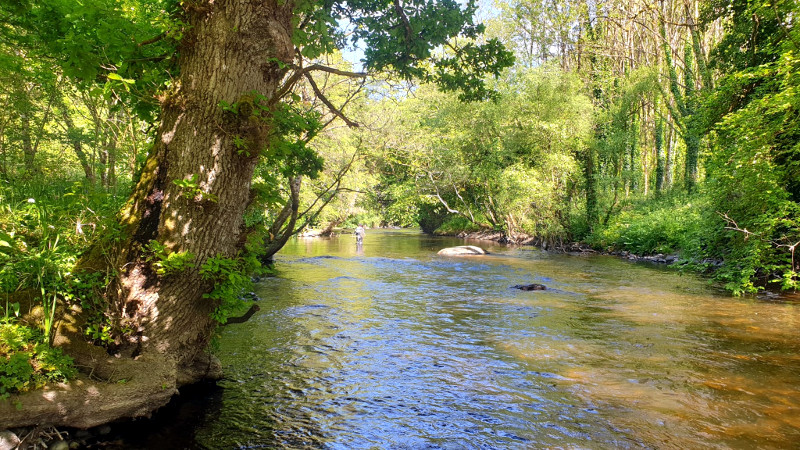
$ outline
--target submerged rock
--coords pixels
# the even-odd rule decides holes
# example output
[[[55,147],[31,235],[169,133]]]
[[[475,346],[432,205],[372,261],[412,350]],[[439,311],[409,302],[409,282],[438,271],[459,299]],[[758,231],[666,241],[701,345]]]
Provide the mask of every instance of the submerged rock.
[[[518,285],[512,286],[512,288],[517,289],[524,290],[522,291],[543,290],[547,290],[546,286],[541,284],[533,283],[534,284],[522,285]]]
[[[70,449],[70,445],[67,441],[61,440],[49,444],[48,449],[51,450],[68,450]]]
[[[460,246],[456,247],[452,247],[443,249],[438,252],[439,255],[451,256],[480,255],[485,255],[489,253],[485,250],[479,247],[475,246]]]

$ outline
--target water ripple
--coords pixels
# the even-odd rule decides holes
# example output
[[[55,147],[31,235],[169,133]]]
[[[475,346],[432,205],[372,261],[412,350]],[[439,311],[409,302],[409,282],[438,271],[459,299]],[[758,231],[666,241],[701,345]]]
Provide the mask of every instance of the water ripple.
[[[305,256],[314,247],[304,240],[289,246],[279,258],[280,277],[260,284],[261,310],[249,323],[224,329],[218,353],[225,366],[224,395],[218,416],[196,431],[197,443],[208,448],[323,448],[340,449],[395,448],[687,448],[750,447],[766,439],[766,447],[784,447],[800,440],[799,345],[797,337],[780,331],[800,321],[791,305],[759,305],[717,297],[697,280],[609,259],[549,255],[536,250],[493,248],[489,258],[439,258],[435,253],[443,241],[395,232],[390,234],[370,233],[361,254],[347,242],[319,241],[329,255]],[[522,292],[508,287],[535,282],[548,285],[547,291]],[[771,320],[757,316],[769,312]]]

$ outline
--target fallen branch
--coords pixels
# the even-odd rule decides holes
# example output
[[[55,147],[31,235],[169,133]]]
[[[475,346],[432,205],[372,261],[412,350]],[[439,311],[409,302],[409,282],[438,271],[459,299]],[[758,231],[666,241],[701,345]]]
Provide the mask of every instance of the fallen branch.
[[[249,320],[256,312],[260,310],[260,306],[253,304],[246,313],[240,316],[228,318],[225,324],[226,325],[234,323],[243,323]]]

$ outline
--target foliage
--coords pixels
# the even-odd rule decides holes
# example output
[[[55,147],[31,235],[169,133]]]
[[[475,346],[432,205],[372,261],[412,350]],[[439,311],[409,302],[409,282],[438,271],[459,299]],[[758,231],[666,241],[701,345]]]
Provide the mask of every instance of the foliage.
[[[66,381],[76,376],[77,372],[73,365],[72,359],[62,353],[60,349],[51,348],[47,343],[45,337],[39,332],[29,327],[17,323],[16,319],[8,316],[8,310],[6,316],[0,320],[0,399],[6,398],[13,393],[23,392],[41,387],[48,382]]]
[[[426,233],[432,234],[446,222],[449,218],[447,211],[441,204],[435,203],[423,203],[418,206],[419,216],[418,223],[421,230]]]
[[[539,0],[512,0],[498,3],[502,19],[491,21],[488,34],[500,37],[509,48],[514,49],[519,63],[527,67],[533,67],[555,59],[566,60],[569,56],[566,52],[570,47],[574,46],[581,37],[576,26],[586,15],[589,7],[586,2],[574,1],[560,1],[557,6],[551,2]]]
[[[216,203],[219,199],[214,195],[206,192],[199,186],[198,181],[199,178],[197,174],[193,174],[187,179],[173,180],[173,184],[182,189],[182,195],[189,199],[207,200]]]
[[[48,381],[63,381],[76,375],[70,358],[48,346],[57,303],[80,302],[86,312],[92,311],[100,317],[88,316],[87,334],[95,327],[102,329],[102,308],[93,304],[99,301],[93,293],[94,288],[102,281],[102,274],[74,276],[71,272],[77,255],[92,238],[110,229],[109,219],[120,205],[120,199],[84,190],[82,182],[74,183],[64,180],[50,179],[48,183],[36,178],[0,187],[0,205],[5,213],[0,216],[0,289],[4,297],[19,291],[28,291],[35,295],[43,311],[42,329],[35,329],[17,322],[15,317],[19,315],[19,305],[5,305],[6,317],[1,320],[0,357],[2,364],[0,380],[0,396],[36,388]]]
[[[594,247],[643,253],[680,253],[686,265],[701,271],[720,264],[714,276],[736,295],[764,288],[798,289],[800,266],[800,89],[796,0],[722,0],[699,2],[509,0],[498,4],[488,38],[483,38],[484,25],[474,22],[475,2],[361,0],[334,2],[293,2],[295,59],[264,58],[265,71],[274,70],[287,82],[274,93],[237,92],[217,109],[237,156],[256,164],[244,226],[249,236],[236,257],[214,256],[200,265],[193,254],[150,240],[142,253],[160,277],[175,277],[187,270],[198,270],[211,289],[205,298],[215,303],[214,319],[221,324],[240,307],[252,274],[293,235],[306,227],[419,224],[425,231],[449,234],[480,229],[529,234],[549,242],[585,237]],[[197,2],[88,0],[80,2],[15,0],[0,3],[0,188],[0,294],[32,290],[46,315],[42,331],[25,326],[10,317],[14,305],[7,305],[0,344],[0,396],[71,376],[68,359],[47,345],[57,303],[80,303],[87,315],[87,337],[108,344],[119,326],[103,295],[117,273],[73,273],[74,261],[92,239],[121,240],[113,218],[141,165],[158,124],[159,106],[180,103],[179,44],[192,47],[190,17],[197,12]],[[203,207],[225,207],[200,187],[200,174],[187,173],[183,179],[166,180],[185,197],[208,200]],[[366,46],[362,68],[386,80],[368,79],[336,52],[349,43]]]
[[[481,231],[481,227],[461,216],[451,216],[434,230],[432,234],[445,235],[455,235],[462,232],[472,232]]]
[[[391,212],[394,205],[408,205],[408,198],[416,198],[417,205],[439,202],[449,213],[461,216],[476,226],[512,233],[525,232],[552,240],[566,235],[568,220],[563,214],[569,195],[567,187],[577,175],[578,169],[574,156],[585,144],[591,125],[591,104],[578,91],[577,80],[551,66],[510,74],[508,79],[495,86],[500,95],[496,102],[484,102],[465,109],[455,97],[419,89],[415,99],[406,100],[407,116],[399,119],[400,137],[387,136],[381,146],[388,149],[380,160],[385,173],[404,183],[389,183],[380,191],[383,198],[393,201],[384,211]],[[409,186],[412,179],[415,190],[399,188]]]
[[[346,18],[352,25],[352,29],[337,32],[339,38],[344,38],[343,33],[352,32],[350,38],[354,43],[360,41],[365,44],[365,68],[375,72],[391,70],[406,80],[417,79],[436,83],[443,91],[458,92],[459,99],[473,101],[492,97],[492,91],[485,86],[484,77],[497,76],[514,62],[514,56],[496,39],[489,39],[482,43],[477,42],[485,27],[472,21],[477,7],[475,1],[467,1],[463,8],[458,2],[447,0],[434,2],[418,0],[405,1],[403,6],[386,0],[378,1],[355,0],[347,2],[347,8],[342,8],[331,15],[332,23]],[[436,54],[436,50],[444,46],[450,51]]]
[[[608,224],[598,228],[587,240],[594,247],[608,251],[617,251],[622,250],[641,255],[661,253],[666,254],[681,252],[687,253],[700,248],[706,221],[703,215],[704,203],[708,203],[707,198],[698,195],[692,196],[675,194],[661,198],[639,201],[624,208],[610,220]]]
[[[212,319],[223,325],[234,312],[239,309],[244,301],[241,294],[253,284],[248,274],[247,261],[243,259],[234,259],[216,256],[207,259],[200,269],[200,274],[205,280],[213,283],[213,289],[203,297],[214,301],[217,306],[212,314]]]
[[[709,8],[709,13],[729,16],[727,33],[713,53],[712,64],[730,71],[719,80],[718,87],[703,106],[713,130],[708,134],[711,145],[708,168],[708,186],[713,198],[712,209],[726,220],[720,222],[727,230],[718,234],[716,243],[725,262],[719,273],[720,279],[735,293],[756,291],[768,282],[786,289],[797,289],[800,265],[794,251],[800,241],[800,224],[797,219],[800,208],[800,93],[800,61],[797,44],[800,40],[800,32],[790,24],[792,15],[800,13],[796,2],[779,1],[770,4],[761,2],[735,2],[726,10],[721,10],[715,1]],[[761,31],[757,35],[749,32],[757,25]]]
[[[151,240],[145,247],[147,254],[146,259],[152,263],[155,268],[157,274],[161,276],[172,276],[194,267],[193,262],[196,256],[189,252],[171,252],[162,244],[155,240]]]
[[[85,301],[89,299],[88,295],[75,295],[81,289],[81,279],[71,274],[77,255],[92,238],[108,231],[113,227],[110,221],[122,199],[93,193],[85,194],[81,183],[70,183],[54,180],[46,184],[40,180],[33,179],[26,183],[17,183],[4,188],[0,187],[0,204],[6,214],[0,216],[0,272],[0,289],[6,294],[26,290],[34,290],[44,311],[44,335],[49,340],[57,301]],[[36,195],[37,199],[26,194]]]

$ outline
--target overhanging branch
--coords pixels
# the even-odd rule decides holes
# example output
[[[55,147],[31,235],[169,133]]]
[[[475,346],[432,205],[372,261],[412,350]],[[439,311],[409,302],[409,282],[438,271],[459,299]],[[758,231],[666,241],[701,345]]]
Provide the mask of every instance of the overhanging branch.
[[[278,101],[291,91],[295,84],[304,76],[308,77],[310,72],[316,71],[320,71],[349,78],[358,78],[365,79],[369,75],[365,72],[355,72],[342,70],[318,64],[313,64],[304,68],[302,65],[292,67],[295,71],[283,84],[273,97],[270,103],[274,103]]]
[[[143,41],[137,44],[138,47],[140,47],[158,42],[167,36],[167,32],[165,31],[154,37]]]
[[[394,0],[394,9],[398,16],[401,20],[403,24],[405,31],[407,41],[411,41],[413,36],[413,30],[410,24],[410,22],[402,7],[399,0]]]
[[[359,125],[348,118],[337,108],[328,100],[318,87],[313,78],[309,73],[304,73],[310,85],[319,99],[329,108],[331,112],[343,120],[349,127],[353,128],[357,128]]]
[[[320,71],[342,76],[350,78],[366,78],[368,74],[365,72],[355,72],[342,70],[318,64],[313,64],[303,69],[303,74],[308,73],[314,71]]]

